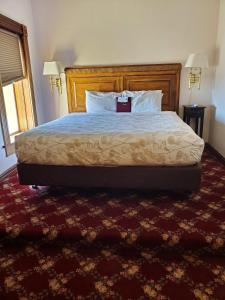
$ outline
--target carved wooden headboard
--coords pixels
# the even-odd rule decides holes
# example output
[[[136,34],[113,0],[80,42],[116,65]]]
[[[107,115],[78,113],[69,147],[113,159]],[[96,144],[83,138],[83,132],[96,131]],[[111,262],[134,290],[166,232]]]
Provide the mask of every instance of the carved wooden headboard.
[[[142,65],[107,66],[83,66],[66,68],[67,91],[69,112],[81,112],[86,111],[85,96],[85,90],[94,91],[101,91],[105,92],[110,91],[114,91],[119,92],[125,90],[162,90],[164,95],[162,101],[162,110],[178,111],[179,107],[179,98],[180,80],[181,64],[174,64]]]

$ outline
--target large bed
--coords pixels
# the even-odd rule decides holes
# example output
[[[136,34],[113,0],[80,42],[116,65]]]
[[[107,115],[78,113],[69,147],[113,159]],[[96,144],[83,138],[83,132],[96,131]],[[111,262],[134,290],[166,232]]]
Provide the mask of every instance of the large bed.
[[[170,64],[168,65],[122,66],[106,67],[75,67],[66,69],[69,115],[40,126],[21,135],[16,142],[16,151],[18,159],[18,171],[20,183],[32,185],[58,185],[80,187],[143,188],[148,189],[160,189],[193,190],[199,187],[201,176],[200,160],[205,143],[193,132],[191,128],[180,119],[177,114],[179,106],[179,96],[180,64]],[[123,90],[162,90],[164,95],[162,101],[162,112],[154,113],[134,113],[86,114],[85,90],[100,91],[105,92],[110,91],[119,92]]]

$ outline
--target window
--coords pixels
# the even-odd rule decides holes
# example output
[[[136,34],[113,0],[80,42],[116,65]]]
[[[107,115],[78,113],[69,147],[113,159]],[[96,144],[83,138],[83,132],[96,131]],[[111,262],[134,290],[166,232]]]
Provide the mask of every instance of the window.
[[[8,156],[14,152],[14,146],[15,136],[29,129],[33,128],[36,124],[36,115],[34,102],[34,98],[32,78],[29,53],[26,27],[0,14],[0,113],[2,129],[4,140],[4,147]]]
[[[11,84],[4,87],[3,88],[3,95],[6,112],[8,129],[10,137],[12,138],[11,141],[12,143],[13,141],[13,136],[20,132],[19,125],[17,111],[16,101],[13,84]]]

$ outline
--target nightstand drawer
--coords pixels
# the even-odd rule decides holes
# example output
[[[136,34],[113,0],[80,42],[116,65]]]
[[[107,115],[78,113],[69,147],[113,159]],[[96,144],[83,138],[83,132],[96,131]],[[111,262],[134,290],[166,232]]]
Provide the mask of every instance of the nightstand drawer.
[[[201,116],[204,111],[204,108],[200,107],[194,107],[192,108],[188,108],[188,115],[191,117],[196,117]]]

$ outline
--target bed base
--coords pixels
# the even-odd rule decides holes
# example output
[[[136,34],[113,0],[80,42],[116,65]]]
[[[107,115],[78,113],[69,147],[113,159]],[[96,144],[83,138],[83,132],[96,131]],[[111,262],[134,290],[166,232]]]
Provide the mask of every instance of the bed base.
[[[130,189],[168,190],[178,190],[189,191],[196,190],[199,188],[201,180],[201,166],[198,164],[191,166],[178,167],[140,166],[119,166],[115,167],[81,166],[64,166],[44,165],[28,164],[20,163],[17,165],[19,180],[20,184],[24,185],[43,186],[64,186],[82,188],[107,188]]]

